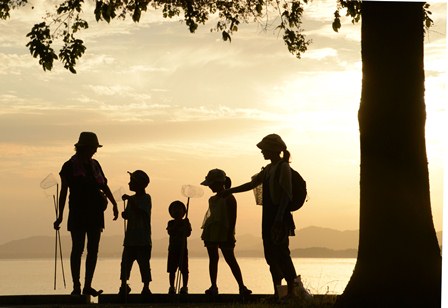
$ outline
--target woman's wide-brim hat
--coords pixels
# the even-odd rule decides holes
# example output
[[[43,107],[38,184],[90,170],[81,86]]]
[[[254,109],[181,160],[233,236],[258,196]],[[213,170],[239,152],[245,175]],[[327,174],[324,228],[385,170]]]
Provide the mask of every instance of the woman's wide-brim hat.
[[[78,142],[74,146],[81,147],[89,146],[94,147],[101,147],[103,146],[99,144],[98,138],[96,134],[92,132],[81,132]]]
[[[209,171],[203,182],[201,182],[201,185],[209,186],[215,183],[225,183],[226,181],[226,174],[223,170],[217,169],[213,169]]]
[[[279,135],[275,134],[270,134],[266,136],[257,144],[257,147],[263,150],[273,151],[277,151],[280,152],[286,150],[287,147],[285,143]]]

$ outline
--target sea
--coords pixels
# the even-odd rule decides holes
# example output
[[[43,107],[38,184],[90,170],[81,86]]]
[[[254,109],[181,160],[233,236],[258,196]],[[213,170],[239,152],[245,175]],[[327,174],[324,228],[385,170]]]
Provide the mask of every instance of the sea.
[[[63,260],[57,259],[56,264],[54,259],[30,259],[0,260],[0,295],[25,295],[70,294],[72,287],[69,259],[65,257]],[[341,294],[348,282],[354,269],[356,259],[352,258],[292,258],[297,272],[301,277],[304,286],[313,294]],[[257,294],[273,294],[273,288],[268,267],[263,258],[249,258],[245,257],[238,260],[246,286]],[[100,258],[98,261],[92,286],[97,289],[103,289],[104,293],[111,294],[117,293],[120,285],[119,277],[121,260],[117,258]],[[189,258],[189,293],[195,293],[202,294],[210,285],[208,270],[208,258]],[[152,258],[151,264],[152,281],[150,286],[151,292],[164,294],[168,292],[169,284],[165,258]],[[223,257],[220,257],[218,268],[218,287],[220,293],[238,293],[238,286],[232,274]],[[134,263],[129,284],[132,289],[131,293],[140,293],[142,286],[138,264]],[[83,277],[84,269],[84,259],[81,270],[81,277]]]

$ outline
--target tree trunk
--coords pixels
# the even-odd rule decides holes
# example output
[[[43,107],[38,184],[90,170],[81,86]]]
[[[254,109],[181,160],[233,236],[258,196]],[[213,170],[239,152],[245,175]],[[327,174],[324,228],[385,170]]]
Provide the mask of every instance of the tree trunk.
[[[423,22],[423,2],[414,2],[364,1],[362,5],[362,50],[363,72],[361,103],[359,111],[361,158],[360,189],[360,231],[358,257],[354,272],[344,292],[336,304],[341,307],[441,307],[441,255],[432,219],[425,139],[425,122],[423,44],[424,33]]]

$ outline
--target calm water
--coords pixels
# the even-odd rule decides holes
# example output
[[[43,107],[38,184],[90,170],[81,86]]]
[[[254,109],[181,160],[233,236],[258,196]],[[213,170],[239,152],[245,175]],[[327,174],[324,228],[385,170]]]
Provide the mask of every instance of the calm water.
[[[70,293],[72,288],[69,260],[64,258],[65,279],[67,286],[65,290],[59,259],[58,261],[56,290],[54,290],[54,260],[48,259],[36,260],[0,260],[0,295],[58,294],[65,294]],[[338,294],[342,293],[352,273],[356,259],[339,259],[295,258],[293,260],[297,271],[302,277],[305,287],[315,294]],[[239,258],[238,261],[242,271],[245,284],[255,293],[273,293],[269,271],[263,258]],[[120,259],[99,259],[92,287],[103,289],[105,293],[117,293],[120,284],[119,275]],[[202,293],[209,287],[208,258],[190,258],[190,276],[189,289],[190,293]],[[169,287],[168,276],[166,272],[166,259],[154,258],[151,262],[153,280],[150,286],[153,293],[166,293]],[[220,293],[238,293],[238,286],[222,256],[219,261],[218,278],[218,286]],[[142,286],[137,263],[135,263],[131,274],[130,285],[134,292],[140,292]],[[83,277],[84,263],[81,272]]]

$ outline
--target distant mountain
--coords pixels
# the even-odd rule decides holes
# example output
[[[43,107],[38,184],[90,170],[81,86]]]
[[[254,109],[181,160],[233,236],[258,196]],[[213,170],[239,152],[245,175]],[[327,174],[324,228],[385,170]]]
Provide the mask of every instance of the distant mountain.
[[[358,230],[342,231],[326,228],[312,226],[297,231],[296,237],[290,237],[290,246],[292,257],[304,257],[311,258],[315,257],[328,258],[348,258],[356,257],[359,237]],[[0,245],[0,259],[13,259],[50,258],[54,257],[54,252],[55,238],[48,236],[36,236],[18,240],[16,240]],[[263,253],[261,237],[248,234],[237,235],[237,241],[235,249],[237,257],[262,257]],[[121,234],[114,236],[103,236],[100,245],[100,258],[121,257],[123,238]],[[189,257],[207,257],[207,253],[202,240],[199,238],[188,238]],[[153,257],[167,258],[168,238],[153,239]],[[69,236],[61,237],[63,256],[68,257],[70,253],[71,240]],[[442,233],[441,231],[436,233],[440,244],[442,239]]]
[[[336,250],[357,249],[359,240],[359,230],[340,231],[328,228],[324,228],[312,226],[302,229],[300,229],[297,233],[296,239],[291,238],[291,246],[294,246],[294,248],[300,248],[323,247],[330,249]]]

